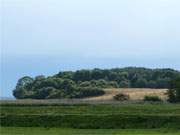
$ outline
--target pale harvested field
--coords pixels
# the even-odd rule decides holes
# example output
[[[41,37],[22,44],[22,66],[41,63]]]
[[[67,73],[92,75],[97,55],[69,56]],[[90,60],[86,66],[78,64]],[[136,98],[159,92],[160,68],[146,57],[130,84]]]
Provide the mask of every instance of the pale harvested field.
[[[141,102],[144,97],[144,96],[149,95],[159,96],[162,100],[166,100],[167,98],[167,94],[166,96],[167,89],[158,89],[140,88],[113,88],[109,89],[105,89],[105,94],[101,96],[87,98],[77,99],[52,99],[44,100],[28,99],[10,100],[0,100],[0,105],[38,105],[52,105],[71,104],[118,104],[122,102],[116,101],[112,98],[117,94],[122,93],[127,94],[130,96],[130,100],[127,102],[134,103],[141,101],[139,102]]]
[[[167,98],[167,94],[166,96],[167,90],[168,89],[157,89],[141,88],[113,88],[109,89],[105,89],[105,95],[102,96],[87,98],[83,100],[97,100],[95,101],[104,100],[113,100],[113,97],[117,94],[121,93],[128,94],[130,96],[130,100],[142,100],[146,95],[151,96],[159,96],[162,100],[166,100]]]

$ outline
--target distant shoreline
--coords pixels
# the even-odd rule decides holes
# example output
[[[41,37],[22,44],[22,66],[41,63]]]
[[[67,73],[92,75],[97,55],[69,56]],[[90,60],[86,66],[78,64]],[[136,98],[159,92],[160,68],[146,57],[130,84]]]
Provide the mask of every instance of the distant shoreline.
[[[13,97],[0,97],[0,100],[17,100]]]

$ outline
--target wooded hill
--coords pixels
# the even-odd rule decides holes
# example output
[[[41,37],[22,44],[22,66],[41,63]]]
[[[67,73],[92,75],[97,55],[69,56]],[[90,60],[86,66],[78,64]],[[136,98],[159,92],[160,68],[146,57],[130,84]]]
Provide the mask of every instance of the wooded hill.
[[[34,78],[27,76],[23,77],[18,80],[15,90],[13,91],[13,95],[17,98],[23,99],[24,98],[44,99],[55,98],[79,98],[91,96],[95,96],[104,94],[102,88],[169,88],[169,81],[176,78],[176,77],[180,76],[180,72],[172,69],[152,69],[144,68],[130,67],[125,68],[103,69],[84,70],[72,71],[64,71],[52,76],[46,77],[42,75],[38,76]]]

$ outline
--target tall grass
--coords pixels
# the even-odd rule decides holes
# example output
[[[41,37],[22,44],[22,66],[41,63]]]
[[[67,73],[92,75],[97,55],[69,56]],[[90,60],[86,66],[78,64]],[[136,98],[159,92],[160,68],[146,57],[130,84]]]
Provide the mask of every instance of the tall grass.
[[[1,126],[28,127],[51,127],[74,128],[87,128],[91,129],[104,128],[122,128],[120,129],[129,128],[173,128],[180,129],[180,105],[176,104],[177,105],[167,104],[126,104],[122,105],[76,105],[54,106],[2,106],[1,109],[0,116]]]

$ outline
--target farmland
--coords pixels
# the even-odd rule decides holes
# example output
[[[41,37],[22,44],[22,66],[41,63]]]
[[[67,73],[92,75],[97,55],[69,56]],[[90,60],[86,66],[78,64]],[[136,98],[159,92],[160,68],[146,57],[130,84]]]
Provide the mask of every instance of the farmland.
[[[109,100],[113,100],[113,97],[117,94],[122,93],[126,94],[130,96],[130,100],[137,101],[139,100],[143,100],[144,96],[148,95],[149,96],[157,96],[161,98],[162,100],[166,100],[167,98],[166,92],[167,94],[167,89],[158,89],[142,88],[111,88],[109,89],[105,89],[105,94],[101,96],[87,98],[84,100],[93,100],[100,101],[105,100],[103,101]]]
[[[69,105],[47,106],[32,106],[34,105],[28,106],[29,105],[23,106],[1,106],[1,126],[16,127],[48,127],[71,128],[80,128],[87,129],[85,128],[95,129],[125,129],[134,128],[138,129],[145,128],[143,129],[158,128],[179,128],[180,118],[180,105],[162,104],[124,104],[116,105],[118,104],[113,105],[109,104],[110,105],[92,105],[88,104],[80,105]]]
[[[4,127],[6,128],[2,128],[0,133],[2,134],[0,135],[179,135],[180,133],[180,131],[176,130],[168,129],[153,129],[155,130],[149,129],[141,129],[137,130],[131,129],[95,129],[69,129],[51,128],[50,129],[44,128],[22,128]]]
[[[81,135],[91,134],[100,135],[104,134],[113,135],[144,135],[148,133],[154,135],[178,135],[180,127],[180,104],[172,104],[165,102],[166,96],[166,89],[105,89],[105,94],[101,96],[79,99],[63,99],[59,100],[55,99],[51,100],[33,100],[29,99],[17,100],[5,100],[0,102],[1,108],[0,114],[1,126],[1,135],[7,135],[16,134],[20,135],[39,134],[37,135],[55,134],[53,135],[60,134],[74,135],[76,134]],[[151,102],[147,102],[141,101],[145,95],[153,95],[158,96],[164,101],[155,103]],[[113,100],[113,96],[119,93],[124,93],[130,95],[130,100],[121,102]]]
[[[78,99],[56,99],[42,100],[30,99],[12,100],[4,100],[0,101],[0,105],[3,106],[3,105],[7,106],[8,105],[12,106],[19,105],[17,106],[30,105],[34,105],[38,106],[39,105],[43,106],[52,105],[50,106],[54,105],[71,104],[69,105],[76,104],[123,104],[127,102],[121,102],[113,100],[113,97],[117,94],[122,93],[126,94],[130,96],[128,103],[141,103],[145,95],[146,96],[156,96],[160,97],[163,101],[167,100],[167,89],[159,89],[141,88],[111,88],[109,89],[104,89],[105,93],[104,95],[91,97]]]

